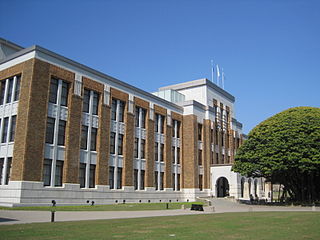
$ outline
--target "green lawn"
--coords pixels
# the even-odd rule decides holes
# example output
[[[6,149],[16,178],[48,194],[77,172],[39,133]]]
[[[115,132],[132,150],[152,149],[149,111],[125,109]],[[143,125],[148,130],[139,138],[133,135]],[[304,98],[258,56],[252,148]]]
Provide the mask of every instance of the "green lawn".
[[[294,240],[309,239],[320,239],[320,213],[316,212],[248,212],[244,213],[229,213],[205,215],[206,214],[182,216],[127,219],[65,222],[12,225],[0,225],[0,238],[17,240],[22,239],[78,239],[134,239],[221,239],[225,240],[232,239],[277,239],[281,240],[286,239]]]
[[[79,206],[58,206],[54,207],[55,211],[128,211],[151,210],[165,210],[166,208],[166,203],[128,203],[124,204],[119,204],[101,205],[89,206],[91,205]],[[5,207],[0,207],[0,210],[25,210],[52,211],[53,207],[49,207],[43,206],[41,207],[15,207],[11,208]],[[187,208],[191,207],[192,202],[175,202],[173,203],[168,203],[169,210],[170,209],[180,209],[183,205]],[[192,203],[203,204],[200,202],[194,202]]]

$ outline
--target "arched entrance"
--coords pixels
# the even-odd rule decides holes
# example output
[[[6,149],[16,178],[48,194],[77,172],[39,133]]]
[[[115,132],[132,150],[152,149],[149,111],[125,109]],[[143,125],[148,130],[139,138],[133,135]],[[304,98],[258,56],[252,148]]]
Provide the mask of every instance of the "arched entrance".
[[[221,177],[217,179],[216,185],[216,189],[217,197],[224,197],[229,196],[229,185],[228,181],[225,177]]]

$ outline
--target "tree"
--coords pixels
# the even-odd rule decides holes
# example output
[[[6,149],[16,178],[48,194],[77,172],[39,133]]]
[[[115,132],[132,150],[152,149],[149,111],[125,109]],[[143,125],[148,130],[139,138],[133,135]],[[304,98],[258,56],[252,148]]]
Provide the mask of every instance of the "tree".
[[[264,177],[273,183],[281,183],[285,188],[285,190],[293,201],[313,201],[320,200],[320,108],[304,107],[298,107],[289,109],[275,115],[259,124],[249,133],[248,138],[239,149],[236,155],[233,170],[245,176],[252,177]]]

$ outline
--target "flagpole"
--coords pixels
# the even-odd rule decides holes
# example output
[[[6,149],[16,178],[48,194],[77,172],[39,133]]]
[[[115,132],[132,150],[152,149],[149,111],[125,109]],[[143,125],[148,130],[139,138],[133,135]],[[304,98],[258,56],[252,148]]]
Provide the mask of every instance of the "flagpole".
[[[218,63],[216,66],[217,70],[217,86],[219,86],[219,82],[220,74]]]
[[[224,89],[224,71],[222,67],[222,89]]]

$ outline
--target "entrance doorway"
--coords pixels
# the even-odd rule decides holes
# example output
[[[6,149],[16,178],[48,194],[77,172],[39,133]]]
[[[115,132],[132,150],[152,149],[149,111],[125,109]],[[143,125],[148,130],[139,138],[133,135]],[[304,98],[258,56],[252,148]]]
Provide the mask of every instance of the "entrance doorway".
[[[225,177],[221,177],[217,179],[216,186],[217,197],[224,197],[229,196],[229,185],[228,181]]]

